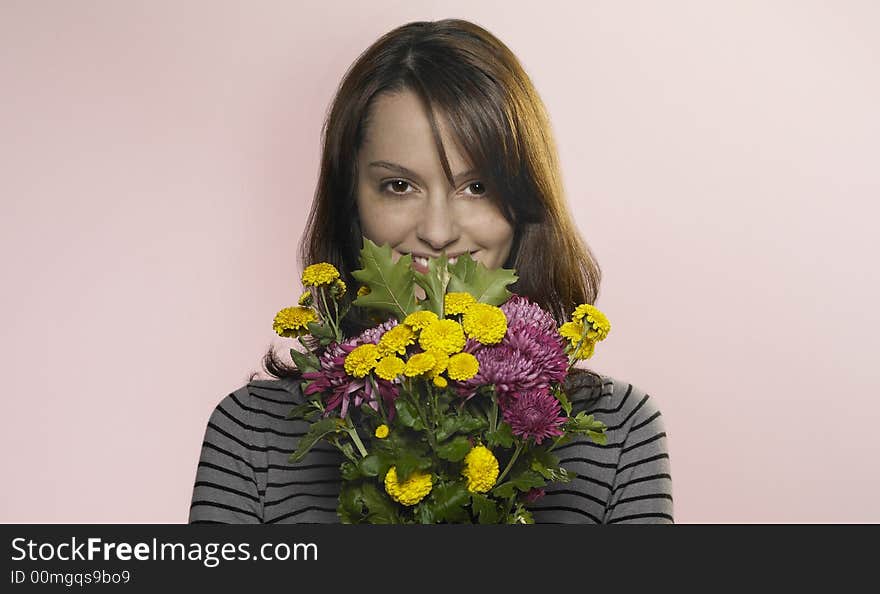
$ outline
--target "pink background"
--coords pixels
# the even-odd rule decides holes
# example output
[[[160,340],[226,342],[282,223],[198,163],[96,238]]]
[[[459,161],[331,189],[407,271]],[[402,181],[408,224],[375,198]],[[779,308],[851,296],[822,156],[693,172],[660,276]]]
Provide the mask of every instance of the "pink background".
[[[655,397],[667,422],[677,522],[880,522],[878,312],[877,234],[880,142],[880,7],[871,1],[585,2],[535,2],[221,2],[1,1],[0,7],[0,169],[4,396],[0,522],[185,522],[206,418],[222,396],[242,385],[270,343],[288,348],[271,330],[272,316],[300,293],[295,252],[317,176],[320,126],[336,86],[353,59],[380,35],[404,22],[454,17],[471,19],[498,35],[519,56],[549,108],[560,149],[565,184],[580,227],[606,275],[597,304],[612,320],[613,330],[591,361],[593,368],[633,383]]]

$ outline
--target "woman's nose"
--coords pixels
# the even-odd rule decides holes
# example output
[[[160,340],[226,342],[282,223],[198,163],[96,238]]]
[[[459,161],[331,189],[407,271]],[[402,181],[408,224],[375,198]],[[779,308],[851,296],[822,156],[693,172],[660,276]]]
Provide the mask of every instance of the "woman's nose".
[[[431,246],[432,249],[438,252],[452,244],[458,239],[460,234],[459,226],[454,213],[447,202],[445,197],[429,200],[417,227],[417,237],[422,241]]]

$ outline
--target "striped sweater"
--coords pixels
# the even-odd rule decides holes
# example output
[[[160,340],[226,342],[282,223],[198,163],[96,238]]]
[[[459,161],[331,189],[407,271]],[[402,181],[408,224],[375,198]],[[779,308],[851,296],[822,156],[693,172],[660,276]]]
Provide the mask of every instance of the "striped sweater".
[[[300,463],[290,464],[287,458],[307,428],[305,421],[285,419],[293,404],[304,402],[297,379],[254,380],[223,398],[212,412],[204,436],[189,515],[189,523],[338,523],[336,503],[341,481],[339,467],[344,458],[333,446],[321,441]],[[569,377],[568,392],[573,404],[572,415],[583,410],[607,424],[607,444],[601,447],[585,438],[554,449],[563,466],[577,476],[570,482],[548,485],[545,496],[529,506],[536,523],[673,523],[673,509],[671,479],[666,433],[660,411],[650,397],[631,384],[603,375],[601,383],[588,375],[574,375]]]

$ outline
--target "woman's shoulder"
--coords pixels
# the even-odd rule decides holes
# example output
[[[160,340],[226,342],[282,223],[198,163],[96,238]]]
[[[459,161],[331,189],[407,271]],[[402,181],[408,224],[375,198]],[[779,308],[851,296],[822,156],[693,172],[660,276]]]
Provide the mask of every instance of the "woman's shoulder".
[[[640,386],[619,377],[597,372],[587,372],[582,370],[566,377],[566,388],[575,412],[583,411],[594,415],[610,427],[628,429],[639,423],[649,423],[659,419],[661,415],[657,400]]]
[[[268,432],[273,433],[284,432],[293,421],[287,417],[293,406],[305,402],[297,379],[273,379],[271,380],[251,380],[221,398],[212,411],[209,424],[232,433],[234,435],[246,431]]]

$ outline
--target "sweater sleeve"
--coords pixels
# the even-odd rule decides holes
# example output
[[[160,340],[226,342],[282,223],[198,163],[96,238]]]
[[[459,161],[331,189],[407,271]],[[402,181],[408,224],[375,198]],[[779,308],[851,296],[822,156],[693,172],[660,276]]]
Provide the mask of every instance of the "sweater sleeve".
[[[222,399],[210,415],[205,432],[196,474],[188,523],[254,524],[263,522],[263,503],[256,476],[256,468],[265,468],[265,461],[260,462],[260,458],[265,456],[265,451],[261,451],[254,437],[250,414],[239,403],[247,388],[241,388],[238,401],[232,393]]]
[[[620,523],[674,523],[671,474],[665,425],[654,400],[633,386],[633,401],[641,403],[637,413],[629,420],[613,481],[611,493],[603,522],[611,524]]]

